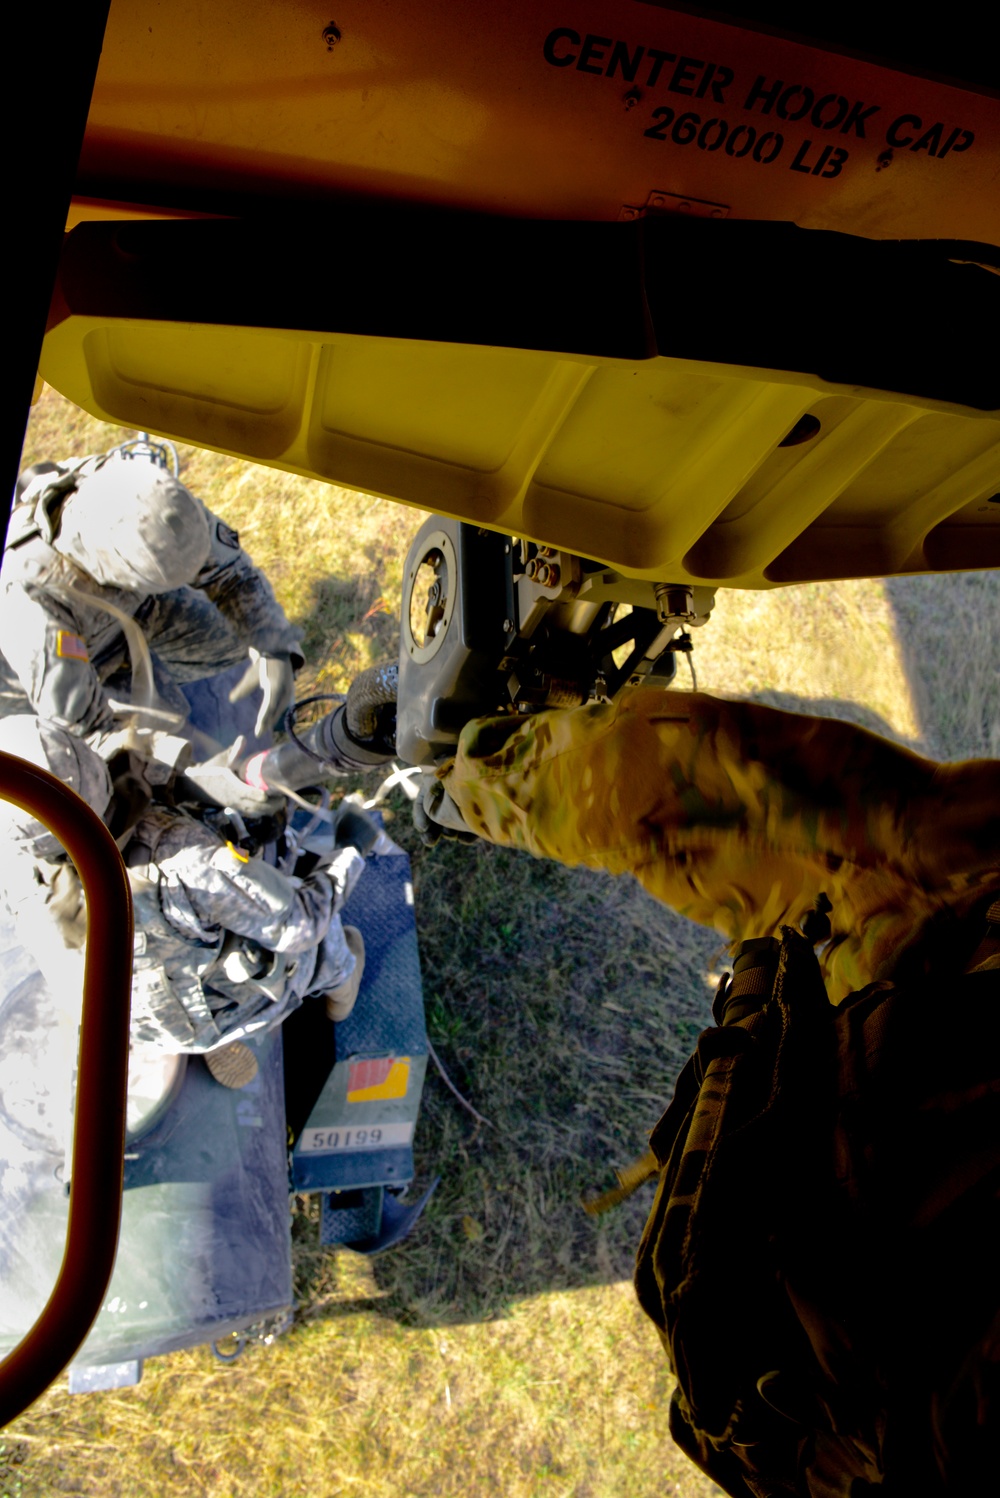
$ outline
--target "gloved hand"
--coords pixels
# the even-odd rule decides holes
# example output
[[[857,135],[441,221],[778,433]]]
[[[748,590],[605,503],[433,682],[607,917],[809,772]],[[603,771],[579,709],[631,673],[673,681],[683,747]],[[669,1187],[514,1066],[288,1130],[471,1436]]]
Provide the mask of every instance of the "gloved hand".
[[[350,802],[344,802],[338,810],[333,827],[335,844],[338,848],[351,846],[366,856],[376,844],[381,832],[379,825],[360,807]]]
[[[187,791],[191,796],[204,803],[233,808],[243,815],[260,816],[283,811],[286,799],[280,794],[264,792],[249,785],[232,769],[233,749],[228,749],[202,763],[188,767],[178,783],[181,792]]]
[[[442,837],[467,843],[477,842],[477,835],[469,829],[458,807],[446,789],[444,784],[433,772],[427,771],[421,778],[423,782],[418,798],[413,802],[413,815],[414,825],[424,845],[432,848]]]
[[[381,830],[377,823],[360,807],[350,802],[344,802],[334,814],[332,821],[323,823],[298,844],[300,852],[311,854],[320,861],[321,866],[333,862],[341,851],[350,848],[366,857],[378,840]]]
[[[264,655],[252,646],[249,650],[250,663],[243,676],[229,694],[229,703],[235,703],[249,696],[259,688],[263,695],[255,726],[255,735],[259,738],[267,731],[275,727],[294,700],[294,670],[288,655]]]

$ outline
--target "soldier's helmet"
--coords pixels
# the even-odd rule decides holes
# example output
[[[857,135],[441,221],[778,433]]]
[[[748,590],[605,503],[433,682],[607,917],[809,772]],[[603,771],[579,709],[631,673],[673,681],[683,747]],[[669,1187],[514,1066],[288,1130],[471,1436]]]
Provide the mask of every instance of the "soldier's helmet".
[[[86,742],[47,720],[27,715],[16,715],[0,720],[0,750],[49,771],[78,795],[101,817],[107,812],[112,798],[112,784],[107,765]],[[7,802],[0,801],[0,832],[22,845],[35,857],[45,859],[56,858],[64,851],[59,840],[27,812]]]
[[[64,506],[54,548],[84,569],[99,584],[152,594],[163,593],[193,582],[210,552],[209,520],[203,505],[178,480],[153,463],[112,458],[94,473],[84,478]]]

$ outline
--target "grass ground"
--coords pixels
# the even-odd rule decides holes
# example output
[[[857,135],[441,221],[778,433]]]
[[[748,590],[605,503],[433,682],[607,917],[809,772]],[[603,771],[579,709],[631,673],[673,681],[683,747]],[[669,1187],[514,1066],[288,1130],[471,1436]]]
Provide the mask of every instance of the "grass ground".
[[[665,1424],[670,1382],[656,1336],[637,1310],[626,1279],[649,1199],[643,1192],[597,1227],[577,1207],[581,1190],[610,1182],[610,1169],[640,1152],[696,1034],[707,1021],[718,938],[656,906],[632,883],[533,861],[486,845],[421,847],[399,803],[392,831],[412,854],[429,1033],[453,1080],[491,1124],[478,1125],[431,1072],[418,1128],[418,1188],[439,1173],[443,1181],[413,1239],[375,1264],[318,1247],[315,1204],[298,1202],[293,1228],[298,1306],[295,1328],[271,1347],[252,1347],[237,1365],[219,1367],[204,1349],[150,1361],[138,1389],[71,1398],[57,1386],[1,1437],[0,1497],[71,1493],[242,1498],[246,1495],[502,1495],[506,1498],[647,1498],[672,1492],[695,1498],[717,1491],[672,1448]],[[795,587],[768,594],[723,594],[694,654],[702,688],[849,718],[942,756],[1000,751],[1000,575],[969,575]],[[183,451],[183,479],[234,526],[305,633],[311,663],[303,689],[342,690],[360,667],[395,654],[402,559],[420,513],[203,452]],[[121,438],[116,428],[103,428],[47,390],[31,418],[24,461],[98,450]]]

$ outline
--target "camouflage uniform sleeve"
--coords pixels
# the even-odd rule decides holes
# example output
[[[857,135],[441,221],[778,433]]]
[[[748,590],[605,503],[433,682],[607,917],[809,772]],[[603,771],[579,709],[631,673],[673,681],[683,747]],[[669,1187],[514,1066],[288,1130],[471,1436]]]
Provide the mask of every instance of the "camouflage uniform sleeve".
[[[108,732],[114,727],[114,717],[90,659],[87,643],[70,607],[48,595],[42,587],[32,586],[30,570],[25,571],[15,553],[5,557],[3,586],[0,590],[0,646],[37,714],[79,735]]]
[[[208,931],[222,929],[249,938],[268,950],[292,955],[316,947],[325,937],[334,912],[335,892],[329,876],[319,871],[304,881],[284,874],[257,858],[248,858],[191,818],[183,818],[161,835],[154,860],[163,875],[162,894],[164,913],[174,926],[199,941]]]
[[[290,624],[267,579],[241,548],[237,532],[208,510],[211,541],[210,555],[194,582],[216,605],[248,647],[253,646],[266,656],[289,656],[294,668],[298,669],[305,661],[301,649],[301,632]]]
[[[638,689],[612,704],[471,722],[463,732],[455,760],[441,770],[441,779],[471,828],[486,839],[566,863],[635,875],[649,892],[684,915],[717,929],[730,943],[775,933],[782,924],[799,924],[823,892],[832,904],[831,937],[819,955],[833,1002],[871,981],[887,978],[931,924],[959,914],[1000,883],[1000,765],[987,760],[940,766],[851,724],[696,694]]]
[[[32,965],[36,965],[48,984],[50,1000],[59,1010],[78,1017],[82,997],[85,953],[80,922],[67,922],[53,897],[53,886],[63,866],[38,861],[15,839],[5,840],[0,870],[0,902],[15,922],[16,942],[31,957],[21,960],[19,976],[26,976]],[[8,960],[19,967],[16,955]]]

